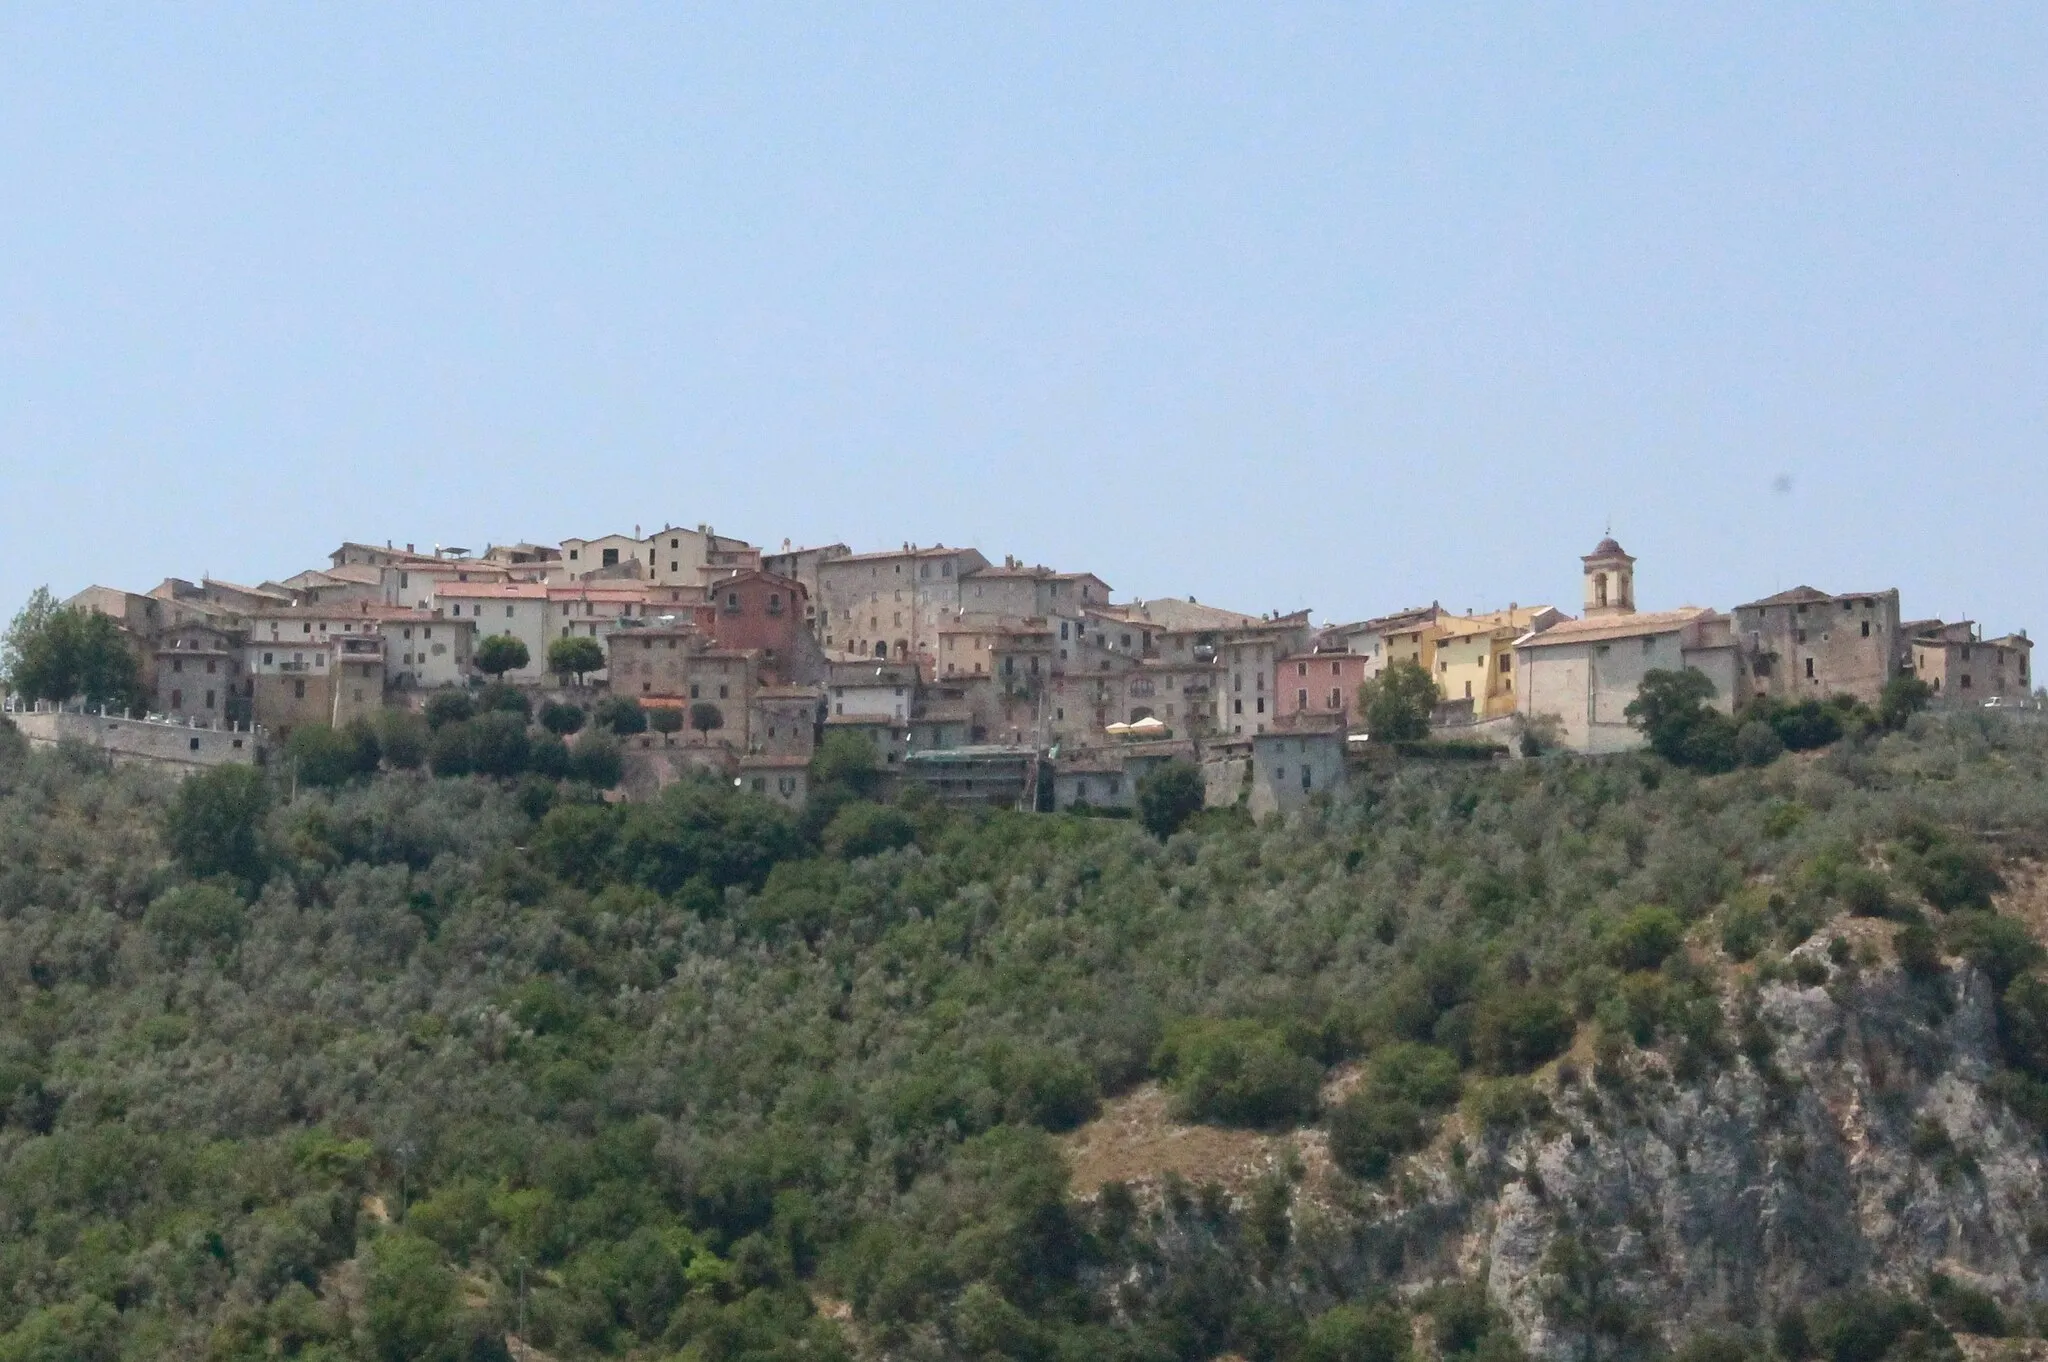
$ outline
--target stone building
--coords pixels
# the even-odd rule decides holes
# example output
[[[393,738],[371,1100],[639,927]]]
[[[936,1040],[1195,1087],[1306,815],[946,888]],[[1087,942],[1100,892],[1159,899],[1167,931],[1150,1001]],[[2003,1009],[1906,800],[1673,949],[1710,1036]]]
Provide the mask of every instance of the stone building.
[[[1875,704],[1886,685],[1911,659],[1901,623],[1898,590],[1831,595],[1805,585],[1733,608],[1733,629],[1737,641],[1738,693],[1742,700],[1797,701],[1846,693],[1867,704]]]
[[[807,801],[808,789],[808,758],[766,753],[745,755],[739,758],[737,782],[743,788],[791,809],[802,809]]]
[[[780,552],[764,552],[761,561],[761,570],[801,582],[806,591],[805,622],[812,626],[814,635],[823,638],[816,630],[819,597],[819,569],[821,564],[852,555],[850,547],[842,543],[806,548],[793,548],[786,538]]]
[[[1251,738],[1251,776],[1247,807],[1255,817],[1300,806],[1316,795],[1344,789],[1346,782],[1346,732],[1342,722],[1324,714],[1300,716],[1284,728],[1274,727]]]
[[[903,550],[850,555],[818,563],[818,622],[826,653],[846,653],[898,662],[930,661],[936,654],[938,627],[963,609],[960,587],[963,577],[988,565],[982,554],[970,548],[904,546]]]
[[[749,716],[749,750],[752,754],[809,759],[815,751],[823,701],[822,690],[813,686],[770,685],[757,687],[753,692]]]
[[[807,629],[808,592],[801,582],[789,577],[756,570],[735,573],[709,586],[709,633],[721,647],[759,650],[770,669],[789,681],[818,679],[821,657]]]
[[[207,625],[186,624],[164,632],[154,653],[154,693],[156,710],[176,720],[210,724],[250,721],[251,713],[242,681],[242,648],[237,634]]]
[[[1983,704],[1995,700],[2005,704],[2030,698],[2034,681],[2030,659],[2032,643],[2023,632],[1986,640],[1973,622],[1919,621],[1912,626],[1910,664],[1914,673],[1931,687],[1938,702],[1949,705]]]
[[[374,632],[329,633],[251,640],[244,647],[243,674],[254,723],[282,740],[294,729],[313,722],[339,727],[356,718],[370,718],[383,706],[386,640]]]
[[[1728,618],[1702,606],[1639,614],[1634,610],[1633,560],[1609,538],[1582,560],[1587,618],[1560,622],[1515,641],[1519,712],[1533,716],[1551,716],[1558,722],[1564,747],[1582,753],[1606,753],[1639,748],[1643,740],[1624,713],[1648,671],[1690,668],[1703,672],[1714,686],[1713,706],[1731,713],[1737,683],[1734,636]]]

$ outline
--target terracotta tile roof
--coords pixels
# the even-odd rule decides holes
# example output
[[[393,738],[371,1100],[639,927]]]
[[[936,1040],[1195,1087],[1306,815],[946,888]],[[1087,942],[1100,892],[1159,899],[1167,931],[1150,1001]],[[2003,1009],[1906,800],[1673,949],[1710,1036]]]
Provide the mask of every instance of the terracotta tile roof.
[[[1516,648],[1543,647],[1637,637],[1675,632],[1692,623],[1718,618],[1712,608],[1687,606],[1675,610],[1614,616],[1600,616],[1560,622],[1543,631],[1525,635],[1516,641]]]
[[[528,582],[443,582],[435,588],[436,597],[450,597],[460,599],[547,600],[550,590],[544,583]]]

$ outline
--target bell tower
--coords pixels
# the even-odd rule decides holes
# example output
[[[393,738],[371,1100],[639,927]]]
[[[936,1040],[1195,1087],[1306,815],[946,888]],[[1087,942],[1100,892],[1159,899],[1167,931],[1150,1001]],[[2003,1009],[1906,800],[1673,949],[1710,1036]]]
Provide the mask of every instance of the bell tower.
[[[1584,585],[1584,613],[1587,618],[1634,614],[1635,610],[1633,587],[1633,566],[1635,561],[1611,536],[1601,540],[1592,553],[1582,558]]]

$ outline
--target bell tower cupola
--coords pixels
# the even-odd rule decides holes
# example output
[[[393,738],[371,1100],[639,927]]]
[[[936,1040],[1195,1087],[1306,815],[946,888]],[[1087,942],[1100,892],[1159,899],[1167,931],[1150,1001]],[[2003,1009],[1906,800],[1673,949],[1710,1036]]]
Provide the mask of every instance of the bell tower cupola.
[[[1634,614],[1633,567],[1635,560],[1610,536],[1600,542],[1592,553],[1583,557],[1584,597],[1584,613],[1587,618]]]

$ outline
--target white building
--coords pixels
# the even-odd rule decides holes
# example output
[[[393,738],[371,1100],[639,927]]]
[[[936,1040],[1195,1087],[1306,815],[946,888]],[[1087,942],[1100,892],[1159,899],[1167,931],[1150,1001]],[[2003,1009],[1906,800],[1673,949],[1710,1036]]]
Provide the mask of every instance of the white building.
[[[1637,613],[1634,607],[1633,560],[1610,537],[1583,559],[1586,618],[1561,622],[1515,641],[1519,710],[1526,715],[1555,717],[1566,749],[1597,754],[1630,750],[1643,745],[1643,735],[1629,723],[1625,711],[1649,671],[1691,668],[1703,672],[1714,686],[1713,706],[1731,713],[1736,682],[1736,646],[1730,619],[1708,608],[1690,606],[1663,612]]]

